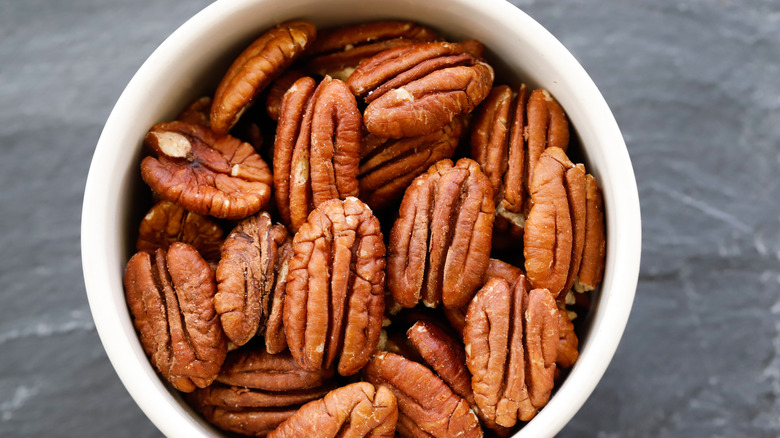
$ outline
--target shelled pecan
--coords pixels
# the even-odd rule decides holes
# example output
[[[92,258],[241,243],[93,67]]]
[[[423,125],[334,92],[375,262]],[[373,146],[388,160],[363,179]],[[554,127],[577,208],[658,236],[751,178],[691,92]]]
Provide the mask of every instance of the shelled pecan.
[[[183,111],[177,116],[176,120],[208,127],[210,128],[210,115],[212,104],[212,98],[209,96],[204,96],[197,99],[193,102]]]
[[[307,76],[302,70],[296,69],[288,70],[275,80],[271,84],[268,89],[268,94],[266,100],[266,111],[269,117],[274,121],[278,121],[281,111],[281,105],[284,95],[297,80],[303,77]]]
[[[166,250],[174,242],[181,242],[194,246],[206,261],[215,261],[219,259],[220,250],[224,237],[222,228],[214,221],[207,217],[190,212],[169,201],[163,200],[154,205],[147,213],[140,223],[136,247],[137,251],[143,251],[152,252],[159,248]]]
[[[267,391],[295,391],[315,388],[325,385],[335,374],[334,368],[325,368],[313,371],[308,371],[300,368],[289,352],[277,354],[270,354],[265,351],[245,348],[229,352],[216,381],[225,385],[257,389]]]
[[[574,289],[579,292],[585,292],[593,290],[601,282],[605,263],[606,241],[602,194],[595,177],[589,174],[585,176],[586,204],[585,238],[582,259],[574,285]]]

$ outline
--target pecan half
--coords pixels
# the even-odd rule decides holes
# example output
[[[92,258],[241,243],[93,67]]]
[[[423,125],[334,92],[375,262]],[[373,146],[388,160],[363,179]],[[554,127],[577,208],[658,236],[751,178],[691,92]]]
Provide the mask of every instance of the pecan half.
[[[220,250],[224,237],[222,228],[214,221],[206,217],[185,210],[179,206],[169,201],[162,200],[153,206],[141,221],[136,247],[137,251],[143,251],[152,252],[159,248],[166,250],[175,241],[187,243],[196,248],[203,258],[209,261],[218,261]]]
[[[530,286],[523,277],[512,286],[505,279],[493,278],[477,293],[469,307],[464,334],[468,367],[472,375],[472,386],[476,403],[484,415],[500,426],[513,427],[518,420],[529,421],[548,400],[553,386],[558,338],[558,309],[552,296],[547,290],[535,289],[528,293]]]
[[[173,202],[194,213],[226,219],[241,219],[257,212],[268,203],[271,193],[272,175],[267,165],[251,146],[229,135],[217,135],[203,126],[177,121],[155,125],[145,137],[145,144],[157,155],[144,158],[141,164],[141,174],[144,181],[163,198]]]
[[[356,198],[350,197],[343,201],[336,199],[324,202],[313,211],[306,222],[295,235],[293,242],[293,256],[290,261],[286,300],[284,308],[284,323],[288,346],[293,356],[304,369],[313,370],[330,367],[338,355],[338,372],[342,375],[353,375],[366,364],[378,344],[384,311],[384,286],[385,248],[379,222],[366,205]]]
[[[279,77],[269,86],[268,93],[266,100],[266,111],[269,117],[274,121],[278,121],[281,111],[281,103],[284,95],[295,82],[307,75],[301,70],[293,69],[287,71]]]
[[[456,116],[471,112],[489,94],[494,78],[493,68],[467,51],[482,45],[475,43],[449,43],[435,42],[416,44],[386,51],[364,61],[350,77],[348,81],[351,90],[359,97],[367,94],[365,101],[369,104],[364,113],[364,122],[368,131],[380,137],[400,138],[427,135],[437,131],[452,121]]]
[[[533,205],[528,215],[524,235],[524,246],[525,266],[528,277],[534,287],[549,289],[556,297],[563,297],[573,283],[579,268],[585,237],[585,174],[583,165],[575,166],[568,158],[562,149],[554,147],[546,150],[539,159],[531,186],[531,193]]]
[[[183,111],[177,116],[176,120],[208,127],[210,127],[210,114],[212,103],[212,98],[208,96],[204,96],[199,98],[192,103]]]
[[[359,170],[359,190],[361,199],[374,209],[384,208],[401,198],[405,190],[416,177],[423,173],[432,165],[442,159],[451,158],[459,143],[466,124],[465,120],[459,117],[437,132],[425,136],[396,139],[389,139],[377,137],[372,134],[365,137]]]
[[[396,398],[390,390],[381,386],[377,388],[366,382],[358,382],[333,390],[322,399],[305,404],[298,412],[283,423],[267,436],[271,438],[314,436],[326,438],[343,437],[393,437],[398,416]]]
[[[438,37],[435,32],[428,28],[411,22],[389,21],[382,21],[342,27],[321,31],[310,52],[313,57],[307,64],[307,69],[322,76],[331,76],[342,80],[346,80],[362,60],[373,56],[383,51],[398,47],[411,45],[416,42],[435,41]]]
[[[376,386],[386,385],[396,397],[400,414],[407,417],[421,430],[435,437],[482,437],[483,433],[476,415],[471,410],[467,401],[455,394],[450,387],[425,366],[392,353],[382,351],[376,353],[365,369],[365,378]]]
[[[567,310],[559,307],[558,312],[558,328],[559,338],[556,356],[556,362],[560,368],[568,368],[572,367],[578,358],[578,338],[574,330],[574,326]]]
[[[389,253],[387,265],[388,286],[396,302],[405,307],[414,307],[421,298],[427,307],[436,307],[441,300],[446,308],[458,308],[467,304],[481,284],[489,259],[494,211],[492,192],[489,182],[477,163],[469,159],[460,159],[454,167],[451,160],[442,160],[433,165],[426,173],[416,178],[405,194],[400,208],[399,215],[390,233]]]
[[[579,269],[577,278],[574,284],[574,289],[579,292],[584,292],[592,290],[601,282],[604,270],[606,245],[603,202],[601,191],[596,180],[591,174],[585,176],[586,204],[586,213],[584,245],[582,259]]]
[[[227,340],[221,328],[213,303],[216,286],[211,268],[192,246],[176,241],[165,251],[158,249],[153,253],[138,252],[129,260],[124,273],[124,284],[126,299],[143,347],[155,369],[178,390],[191,393],[196,387],[206,387],[216,378],[226,356]]]
[[[267,85],[281,73],[310,46],[316,35],[316,29],[313,24],[303,21],[290,21],[267,31],[242,52],[230,67],[217,88],[210,116],[212,129],[217,133],[223,134],[228,132],[247,108],[253,104],[256,97]]]
[[[313,79],[307,77],[296,81],[283,98],[279,122],[277,129],[274,150],[274,172],[277,206],[283,219],[295,231],[305,222],[311,210],[329,199],[344,199],[358,194],[358,183],[357,178],[362,134],[361,129],[362,119],[355,99],[342,81],[326,78],[315,88]]]
[[[259,331],[263,332],[271,310],[271,303],[275,292],[285,288],[285,283],[279,284],[276,272],[280,256],[289,252],[280,247],[292,245],[286,229],[283,225],[273,225],[269,213],[263,212],[244,220],[236,226],[226,239],[216,273],[218,291],[214,298],[214,304],[226,335],[237,347],[246,344]]]
[[[268,391],[294,391],[308,389],[322,386],[335,374],[333,368],[309,371],[300,368],[295,360],[288,352],[277,354],[270,354],[264,351],[239,349],[229,353],[219,374],[216,381],[226,385],[237,386]]]

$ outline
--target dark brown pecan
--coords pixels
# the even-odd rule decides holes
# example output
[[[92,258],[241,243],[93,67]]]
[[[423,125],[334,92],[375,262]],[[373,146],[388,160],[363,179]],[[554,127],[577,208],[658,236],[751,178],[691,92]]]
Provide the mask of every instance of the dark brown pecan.
[[[313,24],[303,21],[293,21],[281,24],[266,32],[242,52],[230,67],[217,88],[210,116],[212,129],[219,134],[227,133],[238,120],[245,110],[254,103],[255,97],[274,79],[281,73],[310,46],[316,35],[316,29]]]
[[[329,199],[344,199],[358,194],[358,183],[357,179],[362,135],[361,128],[362,119],[354,97],[343,82],[326,77],[315,89],[313,78],[303,78],[295,82],[283,98],[280,117],[274,147],[274,171],[277,205],[282,218],[295,231],[305,222],[311,210]]]
[[[184,392],[191,392],[197,387],[206,387],[216,378],[226,356],[227,340],[221,328],[213,303],[216,286],[211,268],[192,246],[176,241],[165,251],[158,249],[152,254],[145,252],[136,253],[128,262],[124,275],[124,285],[127,302],[143,347],[153,366],[177,389]]]
[[[269,213],[263,212],[239,222],[226,239],[216,273],[218,291],[214,298],[214,304],[221,321],[224,332],[236,346],[244,345],[259,332],[263,333],[271,311],[274,292],[284,288],[285,284],[278,285],[277,268],[282,265],[278,260],[285,252],[289,257],[289,252],[280,247],[291,245],[291,240],[284,225],[273,225]]]
[[[266,99],[266,111],[271,120],[278,121],[281,111],[281,103],[284,95],[295,82],[306,75],[303,71],[297,69],[293,69],[287,71],[278,78],[270,85],[267,98]]]
[[[264,351],[239,349],[228,354],[223,366],[216,380],[222,384],[257,389],[267,391],[293,391],[314,388],[324,385],[335,373],[332,368],[313,371],[307,371],[300,368],[297,363],[288,352],[277,354],[270,354]]]
[[[385,385],[396,395],[400,415],[406,416],[421,430],[435,437],[482,437],[483,433],[476,415],[471,410],[467,401],[457,395],[439,378],[425,366],[395,354],[381,351],[376,354],[365,368],[365,378],[376,386]]]
[[[522,277],[512,285],[502,278],[493,278],[477,293],[469,307],[464,334],[468,367],[472,374],[472,386],[476,403],[487,418],[504,427],[513,427],[518,420],[528,421],[546,404],[553,386],[558,338],[558,311],[552,295],[547,290],[537,289],[527,292],[531,285]]]
[[[398,47],[411,45],[416,42],[435,41],[438,37],[435,32],[428,28],[411,22],[386,21],[340,27],[321,31],[310,52],[312,58],[307,65],[308,70],[323,76],[329,75],[335,78],[346,80],[362,60],[373,56],[383,51]]]
[[[362,156],[359,171],[359,185],[360,197],[370,206],[375,209],[382,209],[401,198],[405,190],[416,177],[423,173],[432,165],[442,159],[451,158],[458,145],[465,127],[466,121],[460,117],[440,130],[430,135],[397,139],[380,138],[370,134],[364,139]]]
[[[350,197],[343,201],[335,199],[319,204],[295,235],[293,242],[294,255],[290,261],[286,300],[284,308],[284,324],[288,345],[292,354],[303,368],[313,370],[330,367],[338,356],[338,372],[342,375],[354,375],[367,363],[378,344],[384,311],[385,248],[379,222],[366,205],[356,198]]]
[[[450,160],[441,160],[413,182],[406,192],[400,208],[399,216],[391,230],[387,271],[389,288],[396,302],[405,307],[414,307],[421,299],[426,306],[436,307],[441,300],[446,308],[458,308],[467,304],[481,284],[489,259],[494,209],[491,186],[477,163],[469,159],[460,159],[454,167]]]
[[[272,176],[267,165],[251,146],[229,135],[217,135],[203,126],[176,121],[155,125],[145,137],[145,144],[155,153],[156,157],[145,157],[141,164],[141,174],[144,181],[163,198],[173,202],[194,213],[228,219],[241,219],[257,212],[269,202],[271,192]]]
[[[212,103],[212,98],[208,96],[204,96],[199,98],[192,103],[179,114],[176,120],[208,127],[210,127],[210,114]]]
[[[269,434],[269,438],[302,437],[300,436],[331,438],[338,437],[393,437],[398,416],[398,410],[395,395],[385,387],[380,386],[376,388],[368,382],[358,382],[333,390],[322,399],[306,404],[295,414]]]
[[[137,251],[143,251],[152,252],[159,248],[165,250],[175,241],[187,243],[196,248],[203,258],[209,261],[215,261],[219,259],[221,245],[224,239],[223,231],[217,223],[207,217],[192,213],[169,201],[162,200],[153,206],[143,218],[139,227],[139,234],[136,245]]]
[[[596,180],[591,174],[585,176],[586,204],[586,216],[584,236],[584,245],[582,259],[578,272],[578,276],[574,284],[574,289],[579,292],[584,292],[592,290],[601,282],[605,263],[605,228],[602,195]]]
[[[585,237],[585,174],[583,165],[575,166],[560,148],[553,147],[546,150],[539,159],[531,186],[532,206],[526,223],[524,235],[524,246],[525,266],[528,277],[534,287],[549,289],[556,297],[564,297],[573,283],[579,268]]]

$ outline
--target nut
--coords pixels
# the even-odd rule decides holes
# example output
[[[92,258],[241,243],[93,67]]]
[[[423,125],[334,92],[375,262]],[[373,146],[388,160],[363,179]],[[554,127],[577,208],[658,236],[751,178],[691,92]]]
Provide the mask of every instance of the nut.
[[[230,67],[217,88],[210,116],[212,129],[219,134],[225,134],[232,128],[246,109],[253,104],[258,94],[308,48],[316,35],[316,28],[310,23],[303,21],[291,21],[280,25],[266,32],[243,51]]]
[[[207,217],[189,212],[169,201],[162,200],[153,206],[141,221],[136,247],[137,251],[153,252],[159,248],[166,250],[174,242],[183,242],[194,246],[206,261],[218,261],[220,253],[220,249],[224,238],[223,231],[217,223]]]
[[[444,382],[425,366],[392,353],[381,351],[376,353],[364,370],[365,378],[376,386],[385,385],[396,395],[399,411],[399,417],[406,416],[421,430],[435,437],[482,437],[483,433],[476,415],[471,410],[467,401],[455,394]],[[401,420],[405,424],[411,423],[406,420]]]
[[[325,384],[335,374],[332,368],[323,369],[314,371],[308,371],[300,368],[295,360],[288,352],[277,354],[270,354],[264,351],[251,349],[239,349],[228,354],[216,381],[225,385],[244,387],[268,391],[296,391],[319,387]]]
[[[290,261],[286,300],[284,308],[284,323],[287,342],[291,352],[301,367],[312,371],[329,367],[339,356],[338,371],[341,375],[354,375],[368,362],[379,341],[384,309],[384,286],[385,248],[379,222],[368,207],[356,198],[350,197],[343,201],[335,199],[324,202],[313,211],[306,222],[295,235],[293,242],[293,256]]]
[[[144,350],[156,370],[179,391],[190,392],[197,387],[206,387],[216,378],[226,354],[227,343],[212,302],[216,287],[211,268],[192,246],[179,242],[174,242],[167,251],[158,248],[154,253],[138,252],[129,261],[124,272],[124,286],[127,301]]]
[[[582,258],[577,277],[574,284],[574,289],[579,292],[584,292],[592,290],[600,283],[603,275],[605,259],[606,242],[602,195],[596,180],[591,174],[585,175],[586,204],[585,239]]]
[[[257,212],[268,203],[271,193],[272,175],[267,165],[250,145],[228,135],[219,136],[202,126],[177,121],[155,125],[145,137],[145,143],[158,157],[145,157],[141,164],[142,179],[164,199],[171,201],[194,213],[226,219],[241,219]]]
[[[347,83],[356,96],[366,96],[367,107],[364,113],[364,122],[368,131],[380,137],[396,138],[421,136],[434,133],[452,121],[456,116],[469,113],[489,94],[494,77],[493,68],[468,52],[474,48],[481,52],[481,44],[475,43],[458,44],[434,42],[416,44],[386,51],[364,61],[350,77]]]
[[[425,136],[396,139],[379,138],[372,134],[367,135],[364,139],[359,170],[359,188],[360,196],[371,208],[381,209],[400,199],[406,189],[415,178],[426,171],[430,166],[442,159],[451,158],[460,141],[466,122],[462,117],[458,117],[439,131]]]
[[[281,103],[284,95],[295,82],[299,79],[306,76],[303,71],[297,69],[293,69],[287,71],[274,81],[270,86],[268,91],[268,95],[266,99],[266,111],[269,117],[274,121],[278,121],[281,110]]]
[[[200,125],[206,127],[210,127],[210,113],[212,105],[212,98],[208,96],[198,98],[180,113],[176,120],[185,122],[187,123]]]
[[[568,368],[572,367],[578,358],[578,339],[574,330],[574,326],[570,318],[568,311],[564,308],[558,308],[558,326],[559,340],[557,345],[556,362],[560,368]]]
[[[413,308],[421,299],[427,307],[436,307],[441,301],[446,308],[459,308],[467,304],[480,285],[489,260],[494,212],[492,192],[489,181],[479,168],[477,163],[469,159],[460,159],[454,167],[451,160],[442,160],[433,165],[426,173],[416,178],[405,194],[400,208],[399,215],[390,233],[389,253],[387,265],[388,285],[395,301],[403,307]]]
[[[262,212],[239,223],[226,239],[216,273],[218,291],[214,298],[214,304],[226,335],[237,346],[245,345],[260,329],[263,333],[270,314],[273,297],[276,291],[284,290],[286,284],[277,280],[277,269],[285,262],[278,259],[291,251],[281,248],[292,244],[284,225],[273,225],[269,213]]]
[[[393,437],[398,415],[396,399],[392,392],[383,386],[376,388],[368,382],[358,382],[333,390],[322,399],[308,403],[302,407],[291,417],[269,434],[269,438],[312,436],[323,437]]]
[[[326,78],[315,89],[313,78],[303,78],[295,82],[283,98],[274,149],[274,172],[277,205],[282,218],[295,231],[305,222],[310,212],[323,202],[332,199],[344,199],[358,194],[358,183],[357,179],[361,139],[361,127],[362,119],[354,97],[342,81]]]
[[[363,59],[369,58],[383,51],[398,47],[411,45],[416,42],[433,41],[439,37],[431,29],[410,22],[388,21],[382,21],[349,26],[326,30],[320,33],[310,52],[313,57],[307,64],[308,70],[321,76],[329,76],[343,80],[347,79]]]

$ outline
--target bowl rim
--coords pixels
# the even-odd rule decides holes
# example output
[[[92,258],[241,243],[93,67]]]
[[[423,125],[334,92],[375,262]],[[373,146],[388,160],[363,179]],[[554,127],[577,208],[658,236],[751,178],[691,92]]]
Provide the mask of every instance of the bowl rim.
[[[548,31],[523,11],[504,0],[449,0],[452,8],[478,9],[491,20],[516,27],[526,41],[544,47],[551,63],[566,72],[565,79],[578,84],[574,98],[586,102],[590,110],[599,115],[598,122],[591,126],[605,142],[599,149],[608,149],[607,168],[611,183],[608,190],[604,175],[599,180],[605,195],[608,242],[604,289],[609,275],[609,290],[620,292],[600,295],[597,315],[591,322],[587,348],[582,350],[578,362],[545,408],[514,437],[552,436],[562,429],[581,407],[593,391],[609,365],[625,329],[637,286],[641,253],[641,218],[637,186],[628,151],[614,116],[595,84],[572,54]],[[113,287],[107,271],[116,267],[106,263],[106,241],[111,238],[109,224],[117,221],[116,212],[105,208],[112,196],[110,181],[123,166],[112,159],[116,132],[120,132],[126,116],[139,107],[139,94],[166,57],[186,46],[203,30],[216,26],[230,14],[256,3],[264,3],[269,0],[219,0],[200,11],[177,29],[152,53],[131,79],[109,115],[96,147],[85,186],[81,230],[82,265],[87,295],[95,326],[108,357],[121,381],[136,403],[159,430],[167,436],[210,436],[215,430],[200,418],[193,418],[158,377],[146,359],[134,330],[126,331],[131,321],[116,317],[127,312],[123,291],[120,300],[113,294],[105,292]],[[183,421],[170,421],[179,416]]]

